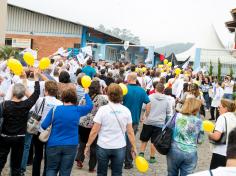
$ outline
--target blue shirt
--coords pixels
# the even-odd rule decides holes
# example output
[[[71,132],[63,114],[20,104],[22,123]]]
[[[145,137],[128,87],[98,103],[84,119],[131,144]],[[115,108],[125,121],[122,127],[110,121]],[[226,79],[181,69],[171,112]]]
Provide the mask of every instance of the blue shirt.
[[[78,124],[81,116],[85,116],[86,115],[92,110],[93,106],[91,99],[88,94],[85,94],[86,104],[86,105],[81,106],[71,105],[63,106],[65,105],[57,106],[54,112],[54,116],[52,124],[52,130],[48,141],[47,146],[53,146],[74,145],[78,145],[79,141],[78,140]],[[52,116],[53,110],[52,108],[47,115],[41,126],[43,129],[47,129],[50,125],[52,120]]]
[[[123,105],[127,107],[131,112],[133,124],[139,124],[141,111],[143,103],[147,104],[148,103],[150,102],[149,98],[147,94],[143,88],[137,85],[131,84],[130,84],[126,87],[128,88],[128,92],[124,97],[123,101]]]
[[[89,66],[85,66],[82,70],[82,72],[86,74],[88,77],[89,75],[91,79],[92,78],[95,76],[96,72],[96,70],[92,67],[88,65]]]

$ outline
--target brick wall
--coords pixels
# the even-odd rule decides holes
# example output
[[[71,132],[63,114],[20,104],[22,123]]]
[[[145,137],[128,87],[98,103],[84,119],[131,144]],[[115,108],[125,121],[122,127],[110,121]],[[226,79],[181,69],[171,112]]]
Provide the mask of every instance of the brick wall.
[[[38,58],[40,58],[51,55],[52,54],[57,51],[58,48],[63,47],[64,49],[67,48],[73,48],[75,43],[81,43],[81,39],[79,38],[69,38],[63,37],[45,36],[26,35],[16,34],[6,34],[6,38],[19,38],[32,39],[32,49],[34,49],[38,48]]]

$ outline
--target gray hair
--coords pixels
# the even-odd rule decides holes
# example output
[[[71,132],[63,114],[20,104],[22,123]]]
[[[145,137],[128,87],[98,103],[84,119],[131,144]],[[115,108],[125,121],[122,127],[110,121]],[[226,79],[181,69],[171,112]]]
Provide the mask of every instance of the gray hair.
[[[13,87],[12,94],[13,98],[14,96],[18,99],[20,99],[24,97],[25,95],[25,93],[26,89],[24,85],[20,83],[16,83]]]

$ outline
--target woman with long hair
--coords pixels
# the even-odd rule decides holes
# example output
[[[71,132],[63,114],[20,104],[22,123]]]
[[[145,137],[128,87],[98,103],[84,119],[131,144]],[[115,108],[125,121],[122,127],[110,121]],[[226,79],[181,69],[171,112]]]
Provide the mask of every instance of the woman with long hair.
[[[86,144],[88,140],[89,135],[94,123],[93,120],[97,112],[100,107],[107,104],[108,102],[107,98],[103,95],[101,93],[101,87],[99,81],[94,81],[91,84],[90,88],[89,86],[89,96],[90,96],[92,100],[94,105],[92,110],[90,113],[83,117],[81,117],[79,127],[79,140],[80,142],[76,159],[78,168],[82,168],[83,166],[83,162],[85,157],[84,154],[84,150],[86,146]],[[97,162],[96,153],[96,139],[92,144],[90,148],[89,167],[89,172],[93,172]]]

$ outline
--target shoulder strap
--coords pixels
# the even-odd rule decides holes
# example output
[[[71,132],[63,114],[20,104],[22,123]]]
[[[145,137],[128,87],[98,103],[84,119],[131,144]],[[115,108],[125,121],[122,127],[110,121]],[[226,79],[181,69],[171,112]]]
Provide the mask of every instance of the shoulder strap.
[[[40,113],[40,109],[41,111],[41,115],[44,109],[45,102],[45,98],[43,98],[43,99],[37,113]]]
[[[175,112],[175,113],[165,124],[162,129],[162,131],[163,131],[173,123],[174,123],[175,120],[177,115],[177,112]]]
[[[226,135],[227,137],[227,121],[225,116],[224,115],[225,125]]]
[[[210,176],[213,176],[212,170],[209,170]]]
[[[126,139],[125,134],[125,132],[124,132],[119,120],[118,119],[117,115],[113,108],[109,105],[113,112],[115,116],[121,130],[123,135],[124,135],[125,140]]]

